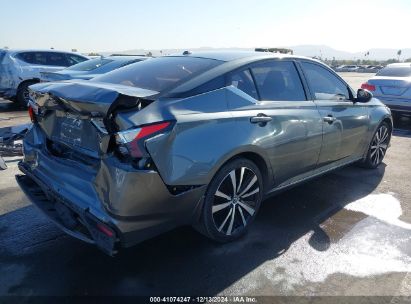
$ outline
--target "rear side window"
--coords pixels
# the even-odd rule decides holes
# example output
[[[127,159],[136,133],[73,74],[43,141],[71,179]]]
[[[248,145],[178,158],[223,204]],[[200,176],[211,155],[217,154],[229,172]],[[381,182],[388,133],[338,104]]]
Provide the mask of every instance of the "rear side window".
[[[399,77],[410,77],[411,75],[411,63],[410,66],[406,67],[396,67],[394,66],[390,67],[386,67],[380,70],[376,75],[377,76]]]
[[[287,61],[270,61],[254,65],[251,69],[254,76],[261,100],[281,101],[299,101],[306,100],[306,96],[300,78],[293,62]]]
[[[33,53],[29,52],[24,52],[26,53],[18,53],[16,56],[18,59],[24,62],[29,63],[33,63],[33,59],[34,57]]]
[[[90,81],[106,82],[119,84],[157,91],[158,92],[163,92],[179,85],[219,65],[222,61],[210,59],[185,56],[173,57],[161,57],[143,61],[137,64],[129,65],[103,75],[94,78]]]
[[[349,91],[347,85],[343,82],[335,75],[331,72],[325,68],[321,67],[320,65],[306,62],[302,62],[302,66],[309,85],[311,90],[312,90],[316,100],[328,100],[333,99],[337,100],[346,99],[348,100],[350,97]]]
[[[186,97],[193,96],[197,95],[216,90],[222,88],[226,86],[225,76],[219,76],[189,91],[182,93],[177,94],[176,97],[184,98]]]
[[[47,65],[47,58],[44,52],[24,52],[18,54],[17,57],[18,58],[23,61],[30,64],[43,65]]]
[[[245,70],[239,71],[231,73],[228,75],[227,84],[235,87],[247,94],[255,99],[258,99],[258,94],[251,74],[248,68]]]

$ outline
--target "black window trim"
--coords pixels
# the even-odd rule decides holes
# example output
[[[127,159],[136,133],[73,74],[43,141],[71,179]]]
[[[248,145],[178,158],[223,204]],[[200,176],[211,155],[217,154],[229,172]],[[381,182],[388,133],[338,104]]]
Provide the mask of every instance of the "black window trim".
[[[225,81],[225,85],[226,87],[230,85],[231,85],[229,81],[230,75],[231,75],[248,70],[251,76],[252,83],[256,91],[258,99],[256,99],[252,96],[244,92],[246,94],[252,98],[258,101],[261,101],[259,90],[258,90],[254,76],[251,70],[251,64],[247,64],[232,70],[224,74]]]
[[[252,67],[248,67],[248,69],[252,78],[253,84],[256,90],[259,102],[260,100],[261,102],[261,96],[259,88],[258,88],[255,76],[251,68]]]

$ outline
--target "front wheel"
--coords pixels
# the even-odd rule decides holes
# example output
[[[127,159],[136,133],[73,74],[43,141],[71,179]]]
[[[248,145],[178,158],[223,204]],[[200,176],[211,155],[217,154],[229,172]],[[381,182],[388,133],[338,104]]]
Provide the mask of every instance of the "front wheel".
[[[230,242],[240,237],[245,234],[249,226],[254,219],[260,206],[263,193],[263,185],[261,173],[256,165],[248,159],[240,158],[232,161],[223,166],[220,170],[214,177],[209,185],[206,193],[200,225],[198,230],[213,240],[220,242]]]
[[[375,133],[369,147],[366,158],[361,164],[361,166],[366,168],[373,169],[378,167],[382,162],[384,158],[390,142],[391,136],[391,128],[388,123],[382,122]]]

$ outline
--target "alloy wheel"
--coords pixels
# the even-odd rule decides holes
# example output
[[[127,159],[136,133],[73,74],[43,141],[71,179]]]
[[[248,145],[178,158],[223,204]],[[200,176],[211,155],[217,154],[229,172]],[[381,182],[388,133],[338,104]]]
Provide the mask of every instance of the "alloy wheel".
[[[260,189],[257,175],[249,168],[245,167],[241,167],[233,170],[228,174],[226,176],[220,184],[215,193],[212,208],[212,216],[215,226],[219,232],[228,236],[232,235],[236,232],[245,228],[255,214],[258,202],[259,201]]]
[[[29,96],[30,96],[28,88],[25,88],[23,92],[23,97],[26,104],[29,102]]]
[[[381,163],[384,157],[388,147],[389,141],[389,131],[387,127],[388,126],[382,125],[377,131],[374,136],[370,149],[370,155],[371,161],[373,165],[377,165]]]

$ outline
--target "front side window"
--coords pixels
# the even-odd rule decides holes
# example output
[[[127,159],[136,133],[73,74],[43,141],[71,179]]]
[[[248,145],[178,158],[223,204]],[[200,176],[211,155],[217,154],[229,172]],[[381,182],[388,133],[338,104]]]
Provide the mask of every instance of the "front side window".
[[[258,99],[258,94],[256,89],[254,83],[252,76],[249,70],[250,69],[234,72],[228,75],[227,84],[233,86],[247,94],[255,99]]]
[[[160,92],[164,92],[185,82],[223,63],[222,61],[210,59],[184,56],[170,57],[161,57],[143,61],[137,64],[132,64],[118,69],[103,75],[94,78],[90,81],[106,82],[136,87]]]
[[[328,100],[332,99],[339,100],[346,100],[350,99],[349,91],[347,85],[343,82],[336,76],[325,68],[322,67],[317,64],[310,63],[306,62],[302,62],[302,66],[309,85],[316,100]]]
[[[64,53],[52,52],[48,52],[50,53],[43,53],[46,55],[47,61],[47,65],[54,66],[68,66],[68,64]]]
[[[301,101],[306,100],[305,93],[300,78],[293,62],[289,61],[270,61],[255,65],[251,70],[255,78],[256,84],[260,94],[260,98],[263,100],[276,101]]]

